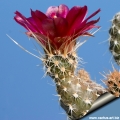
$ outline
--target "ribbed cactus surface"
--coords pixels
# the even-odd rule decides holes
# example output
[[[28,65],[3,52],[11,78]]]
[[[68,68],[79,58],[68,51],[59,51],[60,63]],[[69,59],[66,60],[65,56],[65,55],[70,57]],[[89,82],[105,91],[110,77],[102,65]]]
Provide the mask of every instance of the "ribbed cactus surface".
[[[109,39],[110,43],[109,50],[110,48],[111,53],[112,53],[115,60],[118,65],[120,65],[120,12],[118,13],[113,17],[112,21],[112,25],[109,31],[110,37]]]
[[[65,55],[63,54],[55,54],[57,55],[51,54],[47,54],[44,59],[44,63],[46,67],[46,70],[47,74],[51,76],[55,82],[56,83],[56,87],[59,98],[60,104],[63,109],[64,109],[71,120],[76,120],[80,118],[86,114],[88,112],[92,105],[95,101],[101,94],[105,92],[105,89],[99,85],[98,85],[94,82],[90,80],[89,74],[84,70],[83,69],[78,71],[78,72],[75,76],[75,69],[77,65],[77,55],[74,53],[70,53]]]

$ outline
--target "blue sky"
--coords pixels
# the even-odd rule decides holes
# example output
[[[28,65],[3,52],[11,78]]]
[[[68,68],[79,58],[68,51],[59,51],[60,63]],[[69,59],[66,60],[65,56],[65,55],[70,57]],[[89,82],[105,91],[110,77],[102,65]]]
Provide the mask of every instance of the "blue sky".
[[[92,79],[103,85],[100,79],[104,78],[98,73],[101,72],[111,70],[112,72],[111,62],[114,64],[115,68],[120,69],[114,62],[111,58],[111,54],[108,49],[108,37],[109,39],[108,31],[111,25],[110,20],[113,18],[114,14],[120,11],[120,0],[107,0],[103,1],[97,0],[74,0],[70,1],[66,0],[61,0],[57,1],[51,0],[47,1],[47,0],[42,1],[38,0],[23,0],[19,1],[13,0],[10,1],[6,0],[1,0],[0,3],[0,52],[1,57],[0,58],[0,120],[49,120],[66,120],[66,115],[59,105],[58,100],[56,96],[56,92],[55,87],[50,77],[43,78],[44,73],[43,68],[42,62],[38,59],[32,56],[25,52],[12,42],[6,35],[7,34],[11,36],[14,39],[20,44],[30,51],[37,55],[39,55],[37,51],[34,51],[35,47],[33,43],[33,40],[29,40],[27,36],[23,33],[27,31],[13,20],[15,10],[18,10],[27,17],[31,16],[30,15],[30,8],[34,10],[38,9],[45,12],[49,6],[57,6],[61,4],[65,4],[70,7],[77,5],[82,6],[87,5],[89,10],[88,11],[88,15],[89,15],[99,8],[101,8],[101,11],[95,18],[101,17],[99,24],[102,28],[95,34],[95,37],[90,38],[78,51],[79,56],[83,58],[83,60],[88,63],[83,65],[86,70],[90,73]],[[120,99],[117,100],[85,117],[83,120],[87,120],[91,116],[119,116],[120,118],[118,103],[120,106]],[[99,44],[104,41],[106,42]],[[39,47],[40,51],[42,49]]]

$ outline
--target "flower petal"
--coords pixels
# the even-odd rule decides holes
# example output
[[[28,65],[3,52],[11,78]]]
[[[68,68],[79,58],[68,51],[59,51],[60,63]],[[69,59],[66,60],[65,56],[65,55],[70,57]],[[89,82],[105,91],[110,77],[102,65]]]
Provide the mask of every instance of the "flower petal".
[[[66,6],[67,5],[62,4],[58,6],[53,6],[49,7],[46,13],[46,15],[40,11],[39,10],[33,11],[31,9],[31,17],[27,18],[17,11],[15,12],[16,16],[14,18],[16,21],[17,22],[23,26],[28,30],[26,33],[29,37],[33,37],[35,39],[40,41],[46,48],[47,49],[49,49],[49,45],[53,47],[51,48],[56,50],[60,49],[62,52],[62,48],[63,50],[66,46],[68,48],[68,52],[72,50],[76,43],[75,39],[80,36],[86,35],[88,36],[93,36],[87,31],[90,30],[93,28],[98,28],[100,27],[95,25],[99,20],[100,19],[89,21],[88,20],[94,16],[99,12],[100,12],[100,9],[99,9],[85,19],[85,17],[87,13],[87,6],[82,7],[78,6],[75,6],[70,9]]]
[[[69,11],[69,9],[66,5],[62,4],[58,7],[58,17],[61,17],[66,18],[67,15]]]
[[[17,11],[15,12],[16,16],[14,17],[15,21],[24,27],[29,31],[30,30],[33,32],[37,32],[37,30],[35,26],[34,25],[35,23],[32,17],[28,18],[24,17],[20,12]]]
[[[15,21],[27,29],[25,23],[27,19],[25,19],[27,18],[23,16],[20,12],[16,11],[15,14],[16,14],[14,18]]]
[[[44,19],[48,19],[46,18],[48,17],[41,12],[36,10],[37,11],[32,11],[32,8],[31,11],[31,15],[35,22],[35,25],[36,27],[39,31],[39,33],[42,33],[46,35],[45,32],[42,27],[42,22]],[[40,15],[41,15],[41,16],[40,17]]]
[[[51,18],[55,18],[53,17],[57,16],[58,11],[58,7],[56,6],[52,6],[48,8],[46,13],[47,17]]]
[[[37,19],[38,17],[40,21],[44,21],[42,20],[47,19],[47,16],[42,12],[38,10],[34,11],[34,12],[37,17]]]
[[[55,18],[54,21],[55,26],[57,33],[57,37],[62,37],[67,34],[66,33],[66,32],[68,28],[68,24],[65,18],[57,17],[59,18]]]
[[[52,38],[56,37],[57,33],[54,22],[53,23],[53,19],[48,19],[50,18],[46,19],[42,22],[42,27],[45,32],[46,30],[46,36],[50,37],[50,39],[54,39]]]
[[[35,33],[30,32],[26,32],[26,34],[28,37],[32,37],[38,42],[40,42],[40,44],[45,45],[47,41],[46,35],[45,37],[43,34],[42,34],[34,32]]]
[[[87,23],[85,23],[85,21],[79,26],[78,27],[76,31],[76,33],[83,32],[84,34],[84,32],[89,30],[93,28],[99,28],[99,26],[95,26],[94,24],[98,22],[100,18],[96,19],[98,20],[93,20]]]
[[[69,12],[67,16],[67,18],[66,18],[69,23],[70,29],[69,27],[68,35],[76,31],[76,27],[80,25],[84,19],[86,15],[87,11],[87,6],[82,7],[78,7],[76,6],[72,8]]]
[[[66,5],[62,4],[59,6],[53,6],[49,7],[46,13],[46,15],[50,18],[54,18],[61,17],[66,18],[67,13],[68,15],[69,9]]]
[[[99,9],[96,11],[87,18],[84,20],[87,21],[94,16],[102,10]]]
[[[99,28],[99,26],[95,26],[94,24],[98,22],[100,18],[96,19],[98,20],[93,20],[87,23],[86,23],[90,18],[94,16],[99,12],[100,12],[100,9],[99,9],[96,11],[86,19],[84,20],[83,18],[83,21],[80,21],[82,22],[77,24],[77,21],[75,25],[74,23],[74,26],[72,26],[68,33],[68,35],[73,34],[71,33],[77,34],[74,36],[79,36],[81,35],[79,34],[84,35],[84,33],[85,33],[89,30],[95,28]],[[87,8],[86,10],[84,6],[83,12],[84,10],[83,14],[84,13],[83,15],[85,15],[85,9],[87,13]],[[79,18],[78,20],[80,20]],[[82,10],[81,11],[82,13]]]
[[[78,6],[73,6],[75,7],[72,7],[68,13],[66,18],[69,24],[70,25],[72,25],[75,21],[76,23],[77,18],[78,19],[80,20],[80,24],[81,22],[84,18],[86,14],[87,10],[87,6],[82,7]]]

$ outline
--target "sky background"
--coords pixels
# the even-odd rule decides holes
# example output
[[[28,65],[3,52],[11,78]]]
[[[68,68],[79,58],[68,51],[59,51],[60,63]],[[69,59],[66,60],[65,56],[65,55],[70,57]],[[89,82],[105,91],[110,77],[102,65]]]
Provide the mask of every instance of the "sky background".
[[[0,0],[0,57],[0,116],[0,120],[60,120],[67,120],[66,114],[61,108],[58,103],[58,99],[55,95],[56,95],[56,90],[51,78],[47,76],[48,77],[43,77],[44,74],[42,62],[38,59],[30,55],[21,49],[10,40],[6,35],[7,34],[9,35],[28,50],[35,54],[39,56],[38,52],[34,50],[35,48],[34,43],[33,45],[33,40],[29,40],[27,36],[23,33],[27,31],[21,26],[16,23],[13,19],[15,10],[18,10],[27,17],[31,16],[30,15],[30,8],[34,10],[38,9],[45,13],[49,6],[57,6],[61,4],[65,4],[71,7],[76,5],[81,6],[88,5],[88,16],[99,8],[101,8],[101,12],[93,18],[95,19],[100,17],[100,22],[96,25],[100,25],[102,27],[95,35],[95,37],[90,38],[84,45],[80,47],[78,51],[78,55],[87,63],[82,66],[90,73],[92,79],[98,83],[103,85],[101,81],[102,77],[99,72],[103,72],[104,71],[108,73],[110,69],[112,72],[111,62],[113,63],[116,69],[120,69],[119,68],[111,57],[111,53],[109,51],[108,40],[109,36],[108,31],[111,25],[110,20],[113,18],[114,14],[120,11],[120,0],[103,0],[105,1],[99,0],[61,0],[57,1],[51,0],[42,0],[44,1],[36,0]],[[118,99],[90,114],[81,120],[86,120],[90,117],[99,116],[120,116],[119,112],[120,110],[120,99]],[[41,50],[40,46],[38,50]]]

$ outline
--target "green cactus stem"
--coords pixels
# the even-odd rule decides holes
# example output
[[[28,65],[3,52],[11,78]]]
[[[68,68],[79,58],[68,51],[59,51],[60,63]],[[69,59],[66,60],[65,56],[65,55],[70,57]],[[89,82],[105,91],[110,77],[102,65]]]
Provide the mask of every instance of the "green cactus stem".
[[[117,64],[120,65],[120,12],[118,13],[113,17],[112,24],[111,28],[109,29],[110,39],[109,37],[109,42],[110,44],[109,49],[111,52]]]
[[[47,74],[53,78],[56,84],[56,87],[59,98],[60,104],[63,109],[64,109],[71,120],[76,120],[80,118],[86,114],[89,110],[94,102],[99,96],[105,92],[106,92],[105,89],[91,80],[90,79],[89,74],[84,70],[79,70],[77,75],[75,75],[75,69],[77,66],[78,61],[77,60],[77,56],[74,51],[72,54],[72,52],[66,55],[60,54],[52,55],[54,54],[47,54],[44,59],[44,63],[46,67],[46,70]]]

